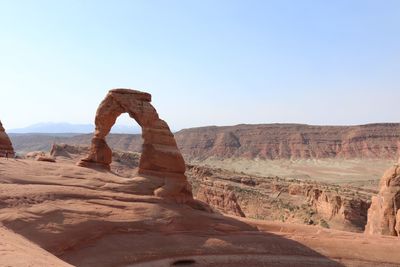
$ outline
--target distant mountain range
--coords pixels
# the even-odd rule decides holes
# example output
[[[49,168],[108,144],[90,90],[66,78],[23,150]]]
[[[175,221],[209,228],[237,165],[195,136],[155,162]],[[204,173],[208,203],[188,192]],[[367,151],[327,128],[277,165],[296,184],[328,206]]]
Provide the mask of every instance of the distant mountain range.
[[[80,133],[78,134],[87,133],[94,133],[94,124],[74,124],[62,122],[58,123],[50,122],[45,123],[40,123],[34,124],[24,128],[11,129],[7,130],[7,133],[19,134],[32,133],[50,133],[55,134],[55,133],[59,134],[66,133]],[[113,126],[111,133],[117,133],[136,134],[142,132],[139,126],[133,124],[131,125],[125,125],[117,124]]]

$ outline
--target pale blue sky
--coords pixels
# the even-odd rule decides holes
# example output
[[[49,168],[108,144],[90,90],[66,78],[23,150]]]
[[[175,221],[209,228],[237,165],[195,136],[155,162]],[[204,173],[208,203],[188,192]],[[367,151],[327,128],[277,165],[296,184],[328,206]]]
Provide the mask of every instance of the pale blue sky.
[[[16,128],[39,122],[91,123],[98,105],[110,88],[125,87],[147,91],[153,95],[153,103],[161,116],[174,129],[197,126],[254,123],[292,122],[314,124],[359,124],[373,122],[398,122],[400,93],[400,1],[354,1],[292,0],[260,1],[184,0],[180,1],[154,0],[132,1],[67,0],[36,1],[0,0],[0,119],[7,128]],[[119,121],[125,125],[131,122],[125,117]]]

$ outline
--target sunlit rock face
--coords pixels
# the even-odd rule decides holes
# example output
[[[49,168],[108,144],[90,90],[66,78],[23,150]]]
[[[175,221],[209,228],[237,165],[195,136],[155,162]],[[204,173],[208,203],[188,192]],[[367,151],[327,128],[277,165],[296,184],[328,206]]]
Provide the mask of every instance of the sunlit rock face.
[[[0,122],[0,157],[5,157],[7,154],[9,157],[13,157],[14,155],[14,150],[11,142],[10,139],[6,133],[1,121]]]
[[[400,228],[400,165],[397,163],[385,172],[385,173],[381,179],[379,193],[372,198],[372,203],[368,213],[368,220],[365,232],[368,234],[379,234],[384,235],[399,236]]]
[[[78,162],[78,166],[110,169],[112,158],[112,152],[107,143],[105,138],[109,133],[117,118],[123,113],[127,113],[141,126],[143,142],[138,174],[141,176],[152,177],[164,179],[162,186],[154,190],[155,196],[173,198],[180,202],[185,202],[192,198],[191,188],[185,175],[185,162],[177,146],[175,139],[166,122],[159,118],[157,111],[151,104],[151,95],[147,93],[128,89],[114,89],[109,91],[106,97],[98,107],[95,120],[95,132],[93,137],[89,155]]]

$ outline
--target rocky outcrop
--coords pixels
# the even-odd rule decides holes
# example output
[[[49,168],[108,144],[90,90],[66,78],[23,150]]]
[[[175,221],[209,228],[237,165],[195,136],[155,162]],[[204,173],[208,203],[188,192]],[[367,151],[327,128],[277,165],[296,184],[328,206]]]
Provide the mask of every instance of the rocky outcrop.
[[[90,150],[89,155],[78,163],[79,166],[88,167],[97,167],[109,169],[112,159],[112,152],[106,142],[106,138],[119,115],[126,113],[138,123],[142,128],[142,132],[143,144],[138,173],[143,176],[156,177],[164,180],[162,187],[155,189],[154,194],[161,197],[169,197],[184,202],[192,198],[191,188],[184,174],[185,170],[185,162],[177,146],[175,139],[166,122],[160,119],[155,109],[151,104],[151,95],[147,93],[128,89],[114,89],[109,91],[106,97],[101,103],[97,110],[95,121],[95,131]]]
[[[306,193],[307,198],[307,202],[314,208],[323,219],[330,221],[332,220],[344,226],[347,224],[358,227],[361,231],[364,229],[367,218],[367,213],[370,203],[359,198],[352,198],[341,196],[335,192],[327,191],[316,188],[310,187]]]
[[[215,209],[224,213],[239,216],[243,215],[248,218],[254,218],[272,221],[282,221],[319,225],[335,229],[358,232],[363,232],[367,221],[367,214],[370,204],[371,192],[362,188],[334,185],[301,180],[276,177],[269,177],[250,175],[206,166],[188,165],[186,173],[193,187],[194,197],[207,203]]]
[[[352,158],[375,158],[398,159],[400,150],[400,123],[383,123],[354,126],[317,126],[298,124],[277,124],[241,125],[221,127],[204,127],[187,129],[179,131],[175,135],[179,147],[186,159],[203,159],[211,157],[226,159],[226,158],[269,159],[293,159]]]
[[[0,157],[5,157],[7,154],[9,157],[13,157],[14,155],[14,150],[11,142],[10,139],[6,133],[5,130],[2,125],[1,120],[0,122]]]
[[[370,208],[368,211],[368,220],[365,233],[370,234],[379,234],[384,235],[399,236],[400,228],[400,162],[386,171],[381,179],[379,193],[375,196],[372,197],[372,203]]]
[[[215,209],[224,213],[241,217],[245,217],[245,215],[241,209],[240,205],[238,204],[236,195],[229,186],[223,183],[215,182],[211,181],[207,181],[202,184],[198,189],[195,198],[208,204]]]
[[[55,158],[54,158],[50,156],[40,156],[35,160],[39,161],[48,162],[54,163],[56,162]]]
[[[40,157],[44,157],[46,156],[46,152],[42,151],[33,151],[31,152],[30,152],[24,155],[25,158],[27,159],[36,160]]]
[[[89,147],[87,146],[83,146],[64,144],[53,144],[50,150],[50,155],[53,157],[63,157],[68,158],[70,159],[75,157],[78,155],[87,155],[89,151]]]

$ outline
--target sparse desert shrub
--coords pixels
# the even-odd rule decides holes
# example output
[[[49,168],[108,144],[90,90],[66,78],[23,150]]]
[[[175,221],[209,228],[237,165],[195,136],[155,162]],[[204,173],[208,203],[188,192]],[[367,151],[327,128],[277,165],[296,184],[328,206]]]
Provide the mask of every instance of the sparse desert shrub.
[[[323,219],[320,220],[320,225],[321,227],[329,229],[330,227],[328,223]]]

